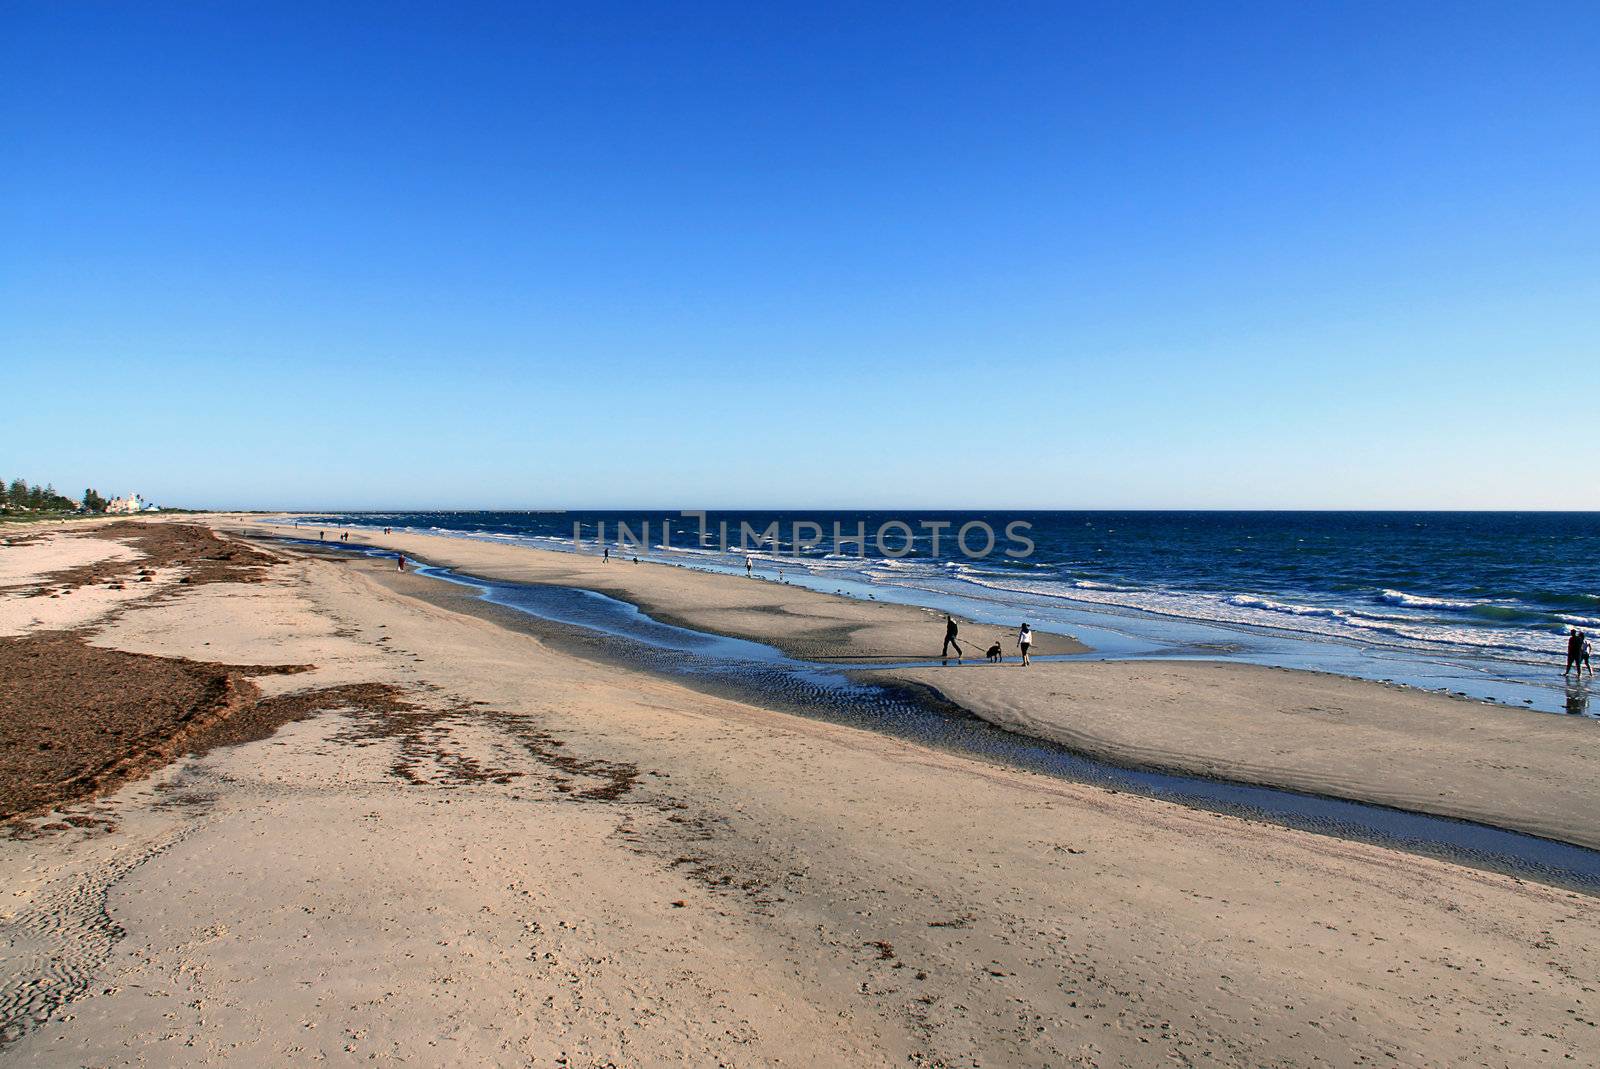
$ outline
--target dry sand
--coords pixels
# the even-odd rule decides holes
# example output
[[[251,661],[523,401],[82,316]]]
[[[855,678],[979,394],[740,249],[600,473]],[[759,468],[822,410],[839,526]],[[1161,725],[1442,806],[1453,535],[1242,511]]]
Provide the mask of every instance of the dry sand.
[[[316,664],[314,672],[258,680],[266,696],[307,695],[306,714],[269,737],[183,760],[116,793],[30,822],[38,837],[0,841],[0,1017],[10,1041],[0,1059],[13,1065],[272,1064],[318,1060],[511,1065],[1592,1065],[1600,1013],[1600,906],[1595,899],[1416,857],[1003,770],[875,735],[711,698],[657,678],[560,654],[529,634],[419,598],[433,584],[377,563],[291,559],[254,584],[210,583],[120,608],[90,639],[103,648],[232,664]],[[369,701],[371,687],[392,688],[404,704]]]

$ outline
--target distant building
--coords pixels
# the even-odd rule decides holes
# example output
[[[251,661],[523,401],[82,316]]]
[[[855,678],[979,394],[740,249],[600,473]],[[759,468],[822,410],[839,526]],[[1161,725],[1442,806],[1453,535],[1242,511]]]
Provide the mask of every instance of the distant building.
[[[157,507],[145,501],[136,493],[130,493],[127,497],[114,499],[107,504],[105,509],[106,513],[125,514],[131,514],[156,508]]]

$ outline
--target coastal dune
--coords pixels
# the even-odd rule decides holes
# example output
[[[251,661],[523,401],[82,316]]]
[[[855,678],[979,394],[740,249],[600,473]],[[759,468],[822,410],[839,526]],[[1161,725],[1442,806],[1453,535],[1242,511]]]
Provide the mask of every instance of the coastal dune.
[[[298,671],[254,675],[262,701],[290,711],[274,733],[246,733],[101,793],[13,819],[0,846],[0,1060],[20,1065],[259,1064],[345,1059],[491,1065],[1442,1065],[1581,1064],[1594,1047],[1600,918],[1595,898],[1456,865],[1015,771],[864,731],[751,707],[618,665],[573,657],[472,599],[438,597],[439,583],[379,560],[327,558],[266,546],[275,561],[253,576],[183,584],[198,563],[181,559],[140,598],[73,626],[96,648],[137,656]]]

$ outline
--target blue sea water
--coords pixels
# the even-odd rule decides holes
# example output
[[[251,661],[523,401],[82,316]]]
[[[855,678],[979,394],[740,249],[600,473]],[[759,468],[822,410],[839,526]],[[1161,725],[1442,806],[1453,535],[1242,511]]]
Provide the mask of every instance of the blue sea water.
[[[747,555],[760,575],[857,596],[958,609],[975,620],[1011,627],[1023,621],[1080,635],[1100,656],[1225,658],[1390,680],[1557,712],[1589,713],[1588,688],[1561,679],[1564,635],[1571,626],[1600,632],[1600,513],[1096,511],[1014,512],[851,511],[711,512],[703,520],[673,512],[415,512],[326,514],[308,522],[339,526],[391,527],[598,553],[601,529],[616,553],[619,522],[643,537],[650,558],[715,570],[742,571]],[[993,552],[979,559],[960,552],[954,532],[973,521],[988,524],[998,538]],[[741,525],[769,534],[775,522],[777,536],[748,551],[739,549]],[[832,545],[835,526],[848,537],[864,526],[868,544]],[[1006,555],[1024,547],[1005,532],[1018,521],[1033,550],[1026,556]],[[822,545],[795,545],[817,530],[795,524],[816,523]],[[966,546],[982,551],[987,539],[973,527]]]

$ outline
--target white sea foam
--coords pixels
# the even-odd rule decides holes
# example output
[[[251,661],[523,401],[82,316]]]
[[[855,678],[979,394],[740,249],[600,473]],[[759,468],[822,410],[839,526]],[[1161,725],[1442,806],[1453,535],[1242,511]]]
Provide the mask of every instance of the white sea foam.
[[[1468,601],[1444,599],[1410,594],[1398,590],[1384,589],[1379,596],[1382,601],[1392,604],[1413,608],[1436,609],[1469,610],[1479,606],[1493,603],[1485,601]]]
[[[1527,628],[1488,627],[1449,623],[1434,618],[1362,611],[1354,607],[1299,605],[1253,595],[1086,587],[1070,582],[1040,581],[1021,579],[1001,582],[967,575],[963,581],[996,592],[1077,603],[1098,608],[1144,612],[1223,625],[1241,625],[1300,633],[1322,638],[1436,649],[1452,646],[1509,655],[1518,659],[1547,656],[1551,640],[1548,632]]]

